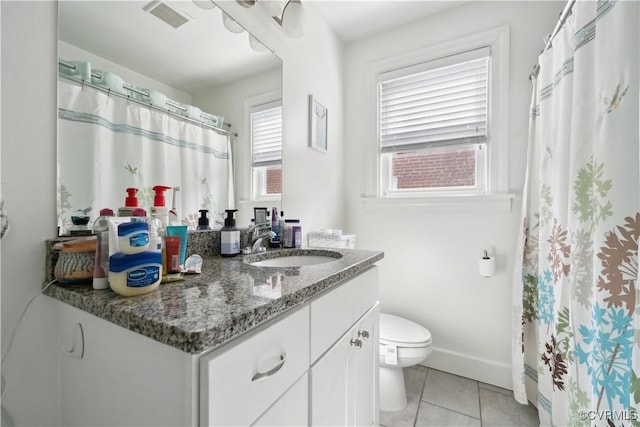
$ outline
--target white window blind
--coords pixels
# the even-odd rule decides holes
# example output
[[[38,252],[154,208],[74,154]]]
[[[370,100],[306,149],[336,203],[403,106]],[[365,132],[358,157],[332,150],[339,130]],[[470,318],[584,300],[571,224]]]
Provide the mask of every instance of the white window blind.
[[[253,107],[251,113],[252,160],[252,167],[271,166],[281,164],[282,154],[282,106],[280,101]]]
[[[440,59],[380,74],[378,79],[379,101],[379,125],[381,152],[421,149],[444,145],[487,143],[488,72],[489,66],[490,48],[486,47]]]

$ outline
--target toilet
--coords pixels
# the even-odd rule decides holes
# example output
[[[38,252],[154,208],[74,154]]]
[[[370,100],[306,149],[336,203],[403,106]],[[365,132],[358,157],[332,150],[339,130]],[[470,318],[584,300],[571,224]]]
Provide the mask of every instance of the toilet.
[[[403,368],[415,365],[425,360],[432,351],[432,341],[430,331],[414,322],[401,317],[381,312],[380,316],[379,353],[379,362],[380,411],[397,411],[407,407],[407,396],[403,372]]]

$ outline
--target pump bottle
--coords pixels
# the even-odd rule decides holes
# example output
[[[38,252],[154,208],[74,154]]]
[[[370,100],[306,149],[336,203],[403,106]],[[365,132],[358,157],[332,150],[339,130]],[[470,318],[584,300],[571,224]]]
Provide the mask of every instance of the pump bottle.
[[[166,205],[164,191],[171,189],[171,187],[159,185],[152,188],[155,193],[154,199],[154,203],[150,210],[151,211],[151,215],[159,219],[161,223],[161,228],[166,229],[169,224],[169,209]]]
[[[204,209],[199,210],[199,211],[201,215],[198,221],[197,231],[198,230],[211,230],[211,228],[209,224],[209,219],[207,216],[208,210]]]
[[[138,207],[138,201],[136,195],[139,189],[135,188],[126,188],[127,196],[125,199],[125,206],[118,209],[118,217],[128,217],[133,216],[133,210]]]
[[[234,256],[240,253],[240,232],[236,225],[234,213],[238,211],[234,209],[232,210],[225,210],[227,216],[225,219],[224,226],[221,230],[221,256]]]

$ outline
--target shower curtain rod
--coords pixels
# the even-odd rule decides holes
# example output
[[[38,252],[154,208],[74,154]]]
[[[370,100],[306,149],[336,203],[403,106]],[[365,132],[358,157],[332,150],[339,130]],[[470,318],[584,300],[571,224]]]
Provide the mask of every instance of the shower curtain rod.
[[[577,0],[568,0],[568,1],[559,18],[553,31],[550,35],[546,44],[544,50],[546,50],[551,46],[553,38],[556,36],[559,31],[569,15],[571,14],[573,6]]]
[[[229,136],[238,137],[237,133],[218,128],[191,118],[180,115],[170,111],[136,99],[126,95],[113,91],[110,89],[88,82],[85,80],[62,74],[59,74],[59,76],[80,85],[87,86],[102,91],[111,95],[117,96],[135,103],[185,121],[197,125],[210,129],[220,134]],[[128,90],[148,96],[147,93],[126,85],[122,85]],[[183,106],[172,104],[170,105],[186,110]]]
[[[567,18],[571,15],[573,6],[577,0],[568,0],[568,1],[559,17],[559,18],[552,32],[548,37],[544,48],[541,53],[547,50],[552,45],[552,41],[564,24]],[[529,77],[530,81],[534,76],[538,76],[540,66],[537,63],[533,68],[533,69]]]

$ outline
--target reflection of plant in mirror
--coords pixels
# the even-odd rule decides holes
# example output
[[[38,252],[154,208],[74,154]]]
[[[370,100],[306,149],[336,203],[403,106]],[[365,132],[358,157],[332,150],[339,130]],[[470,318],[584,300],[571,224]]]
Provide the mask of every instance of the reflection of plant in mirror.
[[[71,199],[71,194],[66,186],[61,183],[58,188],[57,196],[58,214],[59,224],[65,229],[70,227],[70,218],[65,217],[66,212],[71,208],[70,197]]]
[[[124,166],[127,171],[129,171],[132,175],[136,175],[138,170],[138,167],[133,165],[131,165],[128,163]]]

